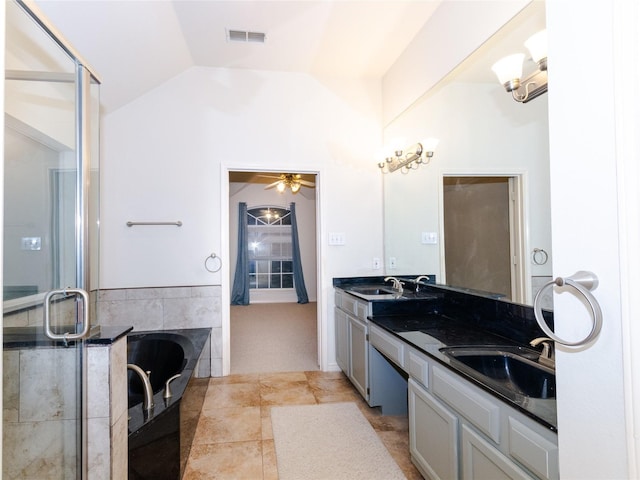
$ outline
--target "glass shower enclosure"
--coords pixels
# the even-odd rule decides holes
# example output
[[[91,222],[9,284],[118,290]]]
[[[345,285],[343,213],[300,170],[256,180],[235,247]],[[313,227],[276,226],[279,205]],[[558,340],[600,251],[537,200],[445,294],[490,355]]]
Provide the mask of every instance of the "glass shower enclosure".
[[[18,0],[5,2],[6,12],[4,146],[4,209],[3,232],[3,407],[2,478],[86,478],[86,364],[85,341],[95,320],[97,285],[99,171],[98,167],[99,81],[82,60],[37,11]]]

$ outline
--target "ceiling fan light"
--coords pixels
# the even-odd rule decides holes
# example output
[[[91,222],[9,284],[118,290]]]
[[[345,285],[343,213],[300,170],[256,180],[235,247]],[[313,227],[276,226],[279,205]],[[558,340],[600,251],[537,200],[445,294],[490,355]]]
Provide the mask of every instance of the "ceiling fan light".
[[[279,193],[283,193],[286,187],[285,183],[282,181],[277,184],[276,188]]]
[[[297,193],[300,189],[301,188],[301,184],[297,182],[293,182],[291,185],[291,189],[293,193]]]

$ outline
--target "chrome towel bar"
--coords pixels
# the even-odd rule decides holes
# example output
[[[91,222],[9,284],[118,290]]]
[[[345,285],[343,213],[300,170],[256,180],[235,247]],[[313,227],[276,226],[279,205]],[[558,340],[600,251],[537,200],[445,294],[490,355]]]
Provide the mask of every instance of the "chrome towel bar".
[[[127,221],[126,224],[128,227],[137,226],[175,226],[180,227],[183,225],[181,221],[169,222],[141,222]]]

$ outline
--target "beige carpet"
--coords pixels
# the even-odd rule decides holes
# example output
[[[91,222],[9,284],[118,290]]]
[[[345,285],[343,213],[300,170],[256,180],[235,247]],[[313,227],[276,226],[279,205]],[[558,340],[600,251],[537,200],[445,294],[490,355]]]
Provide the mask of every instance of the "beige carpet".
[[[385,447],[369,423],[354,403],[329,403],[312,405],[272,407],[271,416],[279,476],[279,480],[389,480],[406,478]]]
[[[307,304],[287,303],[253,304],[245,306],[231,306],[230,324],[231,340],[231,374],[263,373],[318,370],[317,339],[317,306],[314,301]]]

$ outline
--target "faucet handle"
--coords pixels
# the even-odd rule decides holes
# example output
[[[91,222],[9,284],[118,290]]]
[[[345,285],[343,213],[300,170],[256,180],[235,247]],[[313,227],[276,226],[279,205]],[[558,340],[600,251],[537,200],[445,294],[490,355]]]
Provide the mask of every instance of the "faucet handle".
[[[402,282],[398,279],[395,277],[392,276],[384,278],[385,283],[386,282],[391,280],[393,284],[392,288],[393,288],[397,290],[401,293],[402,293],[404,283]]]
[[[173,376],[166,380],[165,387],[165,391],[163,395],[163,399],[168,399],[172,397],[172,392],[170,387],[170,383],[174,380],[182,376],[180,375],[182,374],[177,374]]]
[[[543,348],[539,359],[540,363],[550,366],[555,367],[555,358],[554,343],[552,339],[547,337],[539,337],[530,341],[530,345],[534,347],[542,343]]]

